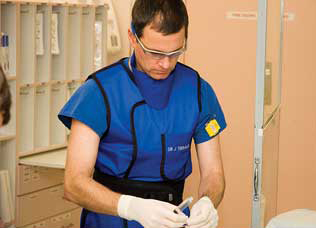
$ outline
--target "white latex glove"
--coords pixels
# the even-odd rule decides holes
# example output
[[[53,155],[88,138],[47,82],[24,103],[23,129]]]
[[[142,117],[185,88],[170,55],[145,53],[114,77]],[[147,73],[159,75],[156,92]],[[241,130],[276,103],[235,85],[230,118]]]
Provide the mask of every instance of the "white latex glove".
[[[145,199],[128,195],[122,195],[119,200],[118,205],[118,214],[119,216],[128,220],[135,220],[146,228],[177,228],[181,227],[186,223],[188,218],[175,206],[169,203],[157,200],[149,199]],[[175,208],[179,214],[174,213]]]
[[[191,210],[190,216],[187,222],[189,228],[216,228],[218,224],[218,213],[209,197],[205,196],[204,196],[194,204]]]

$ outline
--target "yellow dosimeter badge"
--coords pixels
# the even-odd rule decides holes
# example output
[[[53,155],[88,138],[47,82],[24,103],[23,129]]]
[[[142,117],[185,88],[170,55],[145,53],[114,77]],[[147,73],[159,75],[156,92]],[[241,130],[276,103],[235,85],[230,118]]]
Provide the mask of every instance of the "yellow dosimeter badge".
[[[210,121],[206,124],[205,129],[210,137],[214,136],[215,135],[219,132],[220,128],[220,127],[217,121],[215,120],[217,119],[214,119]]]

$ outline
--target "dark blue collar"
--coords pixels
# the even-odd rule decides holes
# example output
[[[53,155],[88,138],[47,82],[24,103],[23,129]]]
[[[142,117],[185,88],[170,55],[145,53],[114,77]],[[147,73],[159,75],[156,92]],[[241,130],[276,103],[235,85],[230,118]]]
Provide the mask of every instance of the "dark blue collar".
[[[156,109],[164,109],[168,104],[169,99],[172,89],[172,87],[174,79],[174,71],[172,71],[170,75],[165,79],[161,80],[158,80],[154,79],[148,75],[144,72],[140,71],[136,68],[136,58],[134,53],[131,57],[130,61],[132,69],[132,71],[135,77],[135,81],[139,89],[147,104],[152,107]]]

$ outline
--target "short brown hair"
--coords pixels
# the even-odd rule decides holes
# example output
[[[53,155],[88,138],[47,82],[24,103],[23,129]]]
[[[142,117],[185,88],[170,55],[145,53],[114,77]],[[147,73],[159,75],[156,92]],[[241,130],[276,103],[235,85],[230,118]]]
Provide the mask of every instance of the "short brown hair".
[[[3,125],[7,124],[9,122],[10,118],[11,99],[11,95],[8,83],[5,76],[4,71],[3,72],[1,65],[0,68],[0,113],[2,113],[3,117]]]
[[[152,23],[154,23],[157,32],[161,32],[165,35],[173,34],[179,32],[184,26],[185,30],[185,36],[187,39],[188,33],[188,27],[189,21],[187,12],[186,7],[182,0],[136,0],[133,7],[132,14],[132,26],[135,33],[140,37],[142,37],[144,27]]]

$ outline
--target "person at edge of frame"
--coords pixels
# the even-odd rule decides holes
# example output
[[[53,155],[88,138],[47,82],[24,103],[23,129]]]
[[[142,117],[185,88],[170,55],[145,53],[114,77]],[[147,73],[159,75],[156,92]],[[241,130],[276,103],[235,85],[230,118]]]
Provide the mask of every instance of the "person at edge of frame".
[[[11,100],[11,95],[8,83],[5,76],[4,71],[3,72],[1,65],[0,68],[0,127],[4,125],[8,124],[8,123],[10,119],[10,110],[12,101]]]
[[[5,74],[0,63],[0,127],[1,127],[7,124],[10,120],[10,110],[12,102],[11,99],[11,95],[9,86],[5,76]],[[0,216],[0,228],[6,228],[11,226],[14,222],[15,221],[13,221],[9,223],[4,223],[4,222],[1,218],[1,214]]]

